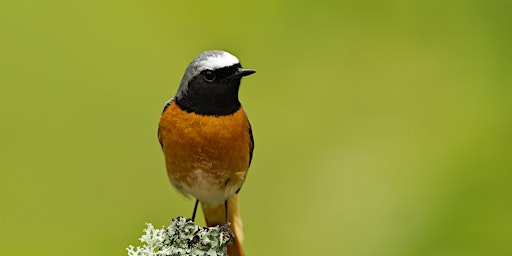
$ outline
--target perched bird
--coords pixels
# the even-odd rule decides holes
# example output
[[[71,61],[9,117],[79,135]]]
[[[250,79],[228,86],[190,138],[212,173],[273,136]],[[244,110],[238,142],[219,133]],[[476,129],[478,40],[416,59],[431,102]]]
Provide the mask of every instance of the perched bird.
[[[242,77],[250,75],[257,71],[249,69],[243,69],[238,59],[228,52],[217,50],[202,52],[187,67],[176,95],[167,102],[161,115],[158,131],[158,136],[165,158],[167,173],[171,184],[184,195],[196,198],[192,219],[194,220],[198,202],[201,202],[202,209],[208,226],[222,225],[229,221],[235,237],[234,242],[228,246],[228,256],[244,255],[240,244],[243,238],[242,224],[238,208],[238,194],[245,180],[252,158],[254,144],[251,126],[238,97],[239,89]]]

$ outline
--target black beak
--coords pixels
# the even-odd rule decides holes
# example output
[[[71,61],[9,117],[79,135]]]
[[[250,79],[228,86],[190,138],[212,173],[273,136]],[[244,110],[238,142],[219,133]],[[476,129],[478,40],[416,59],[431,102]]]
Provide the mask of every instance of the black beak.
[[[236,72],[228,77],[226,77],[226,79],[239,78],[253,74],[257,71],[255,70],[249,69],[245,69],[239,68]]]
[[[256,71],[257,70],[249,69],[239,69],[237,73],[237,76],[244,77],[242,76],[247,76],[255,73]]]

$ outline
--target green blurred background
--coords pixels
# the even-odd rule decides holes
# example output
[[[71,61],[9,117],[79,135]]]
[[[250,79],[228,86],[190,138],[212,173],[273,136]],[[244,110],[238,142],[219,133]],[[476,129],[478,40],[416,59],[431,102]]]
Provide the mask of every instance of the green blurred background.
[[[146,221],[158,226],[167,225],[171,217],[191,215],[193,203],[172,190],[165,173],[163,157],[155,134],[163,103],[174,95],[186,65],[200,52],[210,49],[225,49],[238,56],[245,68],[255,68],[259,73],[243,80],[240,97],[252,121],[256,143],[253,164],[240,198],[246,236],[244,247],[248,255],[352,255],[356,256],[393,255],[512,255],[512,67],[512,1],[188,1],[48,1],[0,0],[0,255],[125,255],[128,244],[136,244]]]

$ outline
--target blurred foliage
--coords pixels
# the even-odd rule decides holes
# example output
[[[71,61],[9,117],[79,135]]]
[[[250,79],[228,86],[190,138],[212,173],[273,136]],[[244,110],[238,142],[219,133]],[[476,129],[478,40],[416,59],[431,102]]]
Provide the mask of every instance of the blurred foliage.
[[[168,183],[156,131],[159,115],[165,101],[174,95],[187,63],[200,52],[210,49],[226,49],[240,58],[244,67],[257,69],[258,73],[243,80],[240,97],[250,117],[256,142],[253,164],[240,198],[245,230],[244,247],[248,255],[461,255],[512,255],[512,157],[512,66],[511,1],[239,1],[58,1],[0,0],[0,194],[0,255],[125,255],[127,245],[135,243],[145,222],[166,225],[172,217],[190,215],[194,204],[174,191]]]

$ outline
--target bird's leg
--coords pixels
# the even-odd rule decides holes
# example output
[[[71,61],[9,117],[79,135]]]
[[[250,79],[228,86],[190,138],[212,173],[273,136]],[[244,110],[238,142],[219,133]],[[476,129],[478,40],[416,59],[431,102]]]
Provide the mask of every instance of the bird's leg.
[[[235,236],[230,226],[231,225],[228,220],[229,220],[228,215],[228,200],[226,200],[224,205],[225,211],[225,223],[221,228],[221,230],[226,230],[228,232],[231,239],[235,237]]]
[[[196,200],[192,216],[191,220],[192,220],[193,223],[195,220],[196,211],[198,206],[199,201],[197,198]]]

